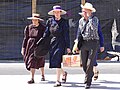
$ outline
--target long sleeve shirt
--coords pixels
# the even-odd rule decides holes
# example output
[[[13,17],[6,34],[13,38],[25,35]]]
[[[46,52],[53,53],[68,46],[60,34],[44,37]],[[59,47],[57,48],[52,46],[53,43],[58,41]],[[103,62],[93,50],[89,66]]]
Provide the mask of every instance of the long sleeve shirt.
[[[104,45],[104,40],[103,35],[101,29],[100,22],[98,25],[98,31],[99,39],[100,47],[103,47]]]

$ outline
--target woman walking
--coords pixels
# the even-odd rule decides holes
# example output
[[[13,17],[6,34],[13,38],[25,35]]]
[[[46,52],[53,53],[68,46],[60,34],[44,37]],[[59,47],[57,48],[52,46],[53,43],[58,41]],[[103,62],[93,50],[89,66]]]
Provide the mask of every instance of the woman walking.
[[[45,59],[44,57],[38,58],[37,59],[34,55],[34,50],[36,47],[36,42],[42,37],[45,30],[45,26],[41,24],[41,21],[43,21],[39,16],[39,14],[35,13],[33,13],[31,18],[30,16],[28,19],[32,20],[32,24],[29,25],[25,27],[24,33],[24,37],[22,47],[21,53],[23,56],[23,57],[26,67],[27,70],[30,71],[31,76],[31,80],[27,82],[29,83],[27,84],[31,84],[34,83],[34,79],[35,69],[37,69],[41,68],[41,77],[42,75],[41,81],[45,81],[44,73],[44,69]]]
[[[62,59],[62,55],[66,54],[65,53],[65,51],[66,49],[68,54],[69,53],[71,52],[70,47],[69,31],[69,27],[68,22],[67,20],[61,17],[61,15],[67,14],[66,13],[66,11],[61,9],[61,6],[55,5],[57,6],[53,6],[53,10],[49,11],[48,14],[53,16],[53,17],[49,19],[47,24],[47,28],[43,37],[53,36],[52,37],[50,46],[50,50],[49,52],[50,56],[50,60],[49,64],[50,62],[49,68],[56,68],[56,73],[57,77],[55,78],[57,78],[56,82],[54,86],[57,87],[57,86],[61,86],[60,78],[61,72],[63,76],[62,79],[62,80],[65,84],[67,77],[67,72],[64,71],[61,67]]]

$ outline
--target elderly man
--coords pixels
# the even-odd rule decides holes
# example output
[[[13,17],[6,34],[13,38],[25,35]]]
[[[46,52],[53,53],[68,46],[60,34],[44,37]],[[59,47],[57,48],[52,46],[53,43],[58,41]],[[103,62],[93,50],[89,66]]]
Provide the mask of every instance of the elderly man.
[[[82,7],[82,13],[83,17],[79,20],[79,25],[77,35],[77,39],[75,40],[78,40],[78,43],[81,42],[82,42],[82,44],[83,45],[77,44],[81,46],[78,46],[81,51],[80,53],[83,67],[83,69],[85,73],[85,82],[83,83],[87,84],[85,86],[86,89],[90,88],[92,80],[92,78],[94,74],[93,70],[94,62],[95,57],[99,46],[99,40],[100,36],[99,38],[100,35],[98,34],[101,34],[99,30],[98,31],[99,22],[98,18],[91,13],[96,12],[96,10],[91,3],[85,3],[85,5],[80,7]],[[104,47],[100,48],[101,50],[102,52],[104,49]],[[84,39],[81,41],[80,36]]]

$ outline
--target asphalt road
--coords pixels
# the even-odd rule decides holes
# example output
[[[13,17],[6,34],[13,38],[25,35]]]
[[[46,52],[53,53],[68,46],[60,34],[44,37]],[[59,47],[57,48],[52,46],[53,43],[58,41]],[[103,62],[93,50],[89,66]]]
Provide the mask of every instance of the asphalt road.
[[[29,73],[29,71],[27,71],[23,62],[0,62],[0,75],[28,75]],[[120,74],[120,62],[106,62],[108,63],[104,62],[100,63],[102,62],[98,62],[98,68],[101,74]],[[65,70],[70,74],[83,74],[83,72],[82,67],[64,67]],[[45,66],[45,74],[55,74],[55,69],[50,69],[49,67],[49,63],[46,63]],[[38,70],[36,70],[36,74],[40,74],[40,71]]]
[[[46,81],[43,82],[39,80],[41,79],[40,72],[38,69],[36,72],[35,79],[35,83],[31,85],[26,83],[31,78],[28,71],[25,68],[25,66],[23,62],[16,62],[12,61],[8,62],[4,62],[0,61],[0,90],[41,90],[39,89],[46,90],[50,90],[48,89],[55,90],[84,90],[85,83],[84,85],[83,81],[84,83],[84,75],[83,71],[81,67],[64,67],[64,68],[68,73],[67,82],[64,84],[63,82],[61,87],[53,87],[55,82],[56,82],[56,78],[55,69],[49,69],[49,65],[50,64],[46,63],[45,68],[45,75]],[[96,81],[93,80],[90,90],[120,90],[120,62],[110,62],[106,61],[108,62],[98,62],[98,68],[100,72],[98,80]]]

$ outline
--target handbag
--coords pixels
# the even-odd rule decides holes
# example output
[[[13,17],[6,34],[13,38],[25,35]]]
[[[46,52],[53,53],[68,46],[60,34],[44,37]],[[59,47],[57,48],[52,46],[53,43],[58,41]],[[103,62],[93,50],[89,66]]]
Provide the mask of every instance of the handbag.
[[[48,51],[49,53],[51,39],[53,37],[48,36],[50,37],[41,38],[39,41],[39,42],[34,50],[34,56],[38,58],[42,57],[46,55],[47,55]]]

